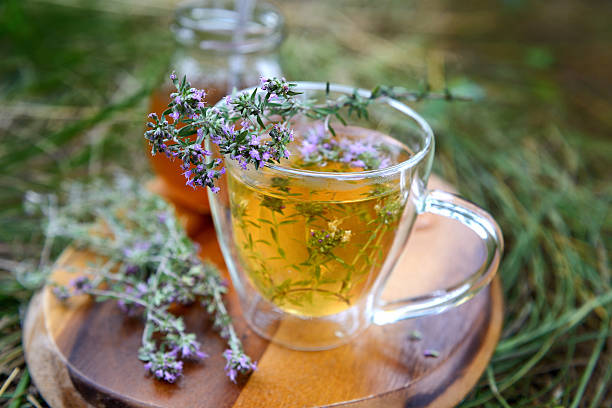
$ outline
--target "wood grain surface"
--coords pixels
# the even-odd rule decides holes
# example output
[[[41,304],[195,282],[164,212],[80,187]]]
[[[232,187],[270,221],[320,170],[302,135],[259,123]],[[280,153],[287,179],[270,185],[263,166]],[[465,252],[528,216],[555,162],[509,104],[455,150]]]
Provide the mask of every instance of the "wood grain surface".
[[[50,405],[55,408],[88,406],[103,407],[315,407],[323,406],[362,407],[453,407],[468,393],[483,372],[497,343],[502,323],[503,307],[500,285],[498,279],[469,302],[439,315],[419,318],[381,327],[373,326],[351,343],[331,350],[315,352],[302,352],[287,349],[262,339],[249,329],[241,315],[235,292],[231,289],[226,299],[247,353],[260,362],[258,370],[235,386],[224,376],[223,341],[213,330],[206,314],[198,305],[180,310],[190,330],[195,332],[209,358],[202,362],[186,364],[184,377],[175,385],[164,384],[148,377],[136,355],[143,326],[139,319],[124,316],[114,302],[95,303],[84,297],[74,298],[65,304],[58,301],[47,287],[31,302],[24,331],[26,357],[33,379]],[[400,262],[390,279],[384,297],[388,299],[423,294],[459,281],[474,271],[484,260],[484,249],[475,234],[454,221],[431,215],[420,216]],[[55,282],[67,282],[97,255],[69,249],[62,256],[53,275]],[[196,238],[202,247],[202,254],[222,266],[222,258],[211,222],[205,222]],[[438,358],[424,356],[426,348],[438,351]],[[421,340],[413,340],[410,335],[416,329],[423,335]],[[432,180],[435,187],[450,188],[436,180]]]

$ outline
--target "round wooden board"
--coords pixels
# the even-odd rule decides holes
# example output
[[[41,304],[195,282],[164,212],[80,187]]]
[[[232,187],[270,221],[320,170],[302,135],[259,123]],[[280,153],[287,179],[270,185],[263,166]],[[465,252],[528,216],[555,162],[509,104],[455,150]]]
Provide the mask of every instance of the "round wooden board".
[[[351,343],[331,350],[315,352],[293,351],[266,341],[250,330],[241,316],[235,292],[231,289],[226,300],[247,353],[259,362],[258,370],[235,385],[224,376],[223,341],[213,330],[205,312],[198,306],[182,310],[188,328],[196,334],[209,358],[200,363],[187,363],[184,378],[174,385],[162,383],[145,374],[142,363],[136,358],[143,326],[139,319],[124,316],[114,302],[94,303],[83,297],[70,299],[67,304],[59,303],[47,286],[31,302],[24,328],[24,341],[27,362],[34,381],[49,404],[55,408],[92,406],[101,407],[315,407],[323,406],[362,407],[452,407],[462,400],[482,374],[496,346],[502,325],[503,305],[499,280],[495,279],[492,284],[467,303],[439,315],[424,317],[381,327],[373,326]],[[459,281],[474,271],[484,260],[484,248],[475,234],[455,221],[424,214],[419,218],[400,262],[389,281],[384,297],[390,299],[426,293]],[[52,279],[64,284],[95,258],[95,254],[68,249],[58,262]],[[195,239],[202,245],[202,254],[219,265],[223,263],[212,226],[209,222]],[[450,190],[448,186],[433,178],[430,186]],[[425,349],[438,350],[438,358],[424,356]],[[423,335],[421,340],[412,339],[411,334],[416,329]]]

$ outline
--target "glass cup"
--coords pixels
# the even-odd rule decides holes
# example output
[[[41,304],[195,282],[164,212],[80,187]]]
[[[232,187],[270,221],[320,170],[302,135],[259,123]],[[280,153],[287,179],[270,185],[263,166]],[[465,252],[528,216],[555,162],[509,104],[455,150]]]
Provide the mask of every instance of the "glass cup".
[[[246,320],[252,329],[263,337],[289,348],[301,350],[324,350],[347,342],[372,324],[383,325],[410,318],[439,313],[469,300],[494,278],[503,250],[503,241],[500,228],[489,214],[476,206],[452,194],[440,191],[430,191],[426,188],[434,154],[434,135],[427,122],[406,105],[393,99],[381,98],[370,105],[367,119],[350,116],[348,126],[333,122],[336,132],[365,132],[390,148],[400,147],[409,153],[396,164],[379,170],[344,172],[327,172],[304,170],[268,164],[258,170],[242,170],[233,160],[225,160],[227,172],[220,181],[221,191],[216,194],[209,191],[209,199],[219,242]],[[423,213],[436,214],[459,221],[477,234],[485,245],[487,256],[481,267],[464,280],[426,295],[387,302],[381,301],[381,294],[406,244],[417,215]],[[298,83],[299,97],[324,102],[327,96],[325,83]],[[353,94],[353,88],[331,84],[329,91],[330,97]],[[369,97],[369,91],[357,90],[362,97]],[[214,152],[214,146],[207,142],[207,149]]]

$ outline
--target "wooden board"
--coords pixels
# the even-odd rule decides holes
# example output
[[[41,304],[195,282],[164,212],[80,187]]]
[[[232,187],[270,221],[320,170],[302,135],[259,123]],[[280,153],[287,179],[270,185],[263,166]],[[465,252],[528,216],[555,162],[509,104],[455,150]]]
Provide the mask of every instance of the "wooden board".
[[[259,368],[254,374],[235,385],[228,381],[223,372],[223,341],[212,329],[205,312],[199,306],[182,310],[188,327],[197,334],[205,352],[211,356],[203,362],[186,364],[184,376],[177,385],[164,384],[148,377],[136,355],[142,330],[141,320],[124,317],[114,302],[93,303],[84,298],[71,299],[67,305],[60,303],[47,287],[36,296],[29,309],[24,330],[26,357],[34,381],[49,404],[55,408],[88,406],[105,407],[314,407],[322,406],[363,407],[452,407],[466,395],[480,377],[498,341],[503,312],[500,284],[497,278],[491,285],[470,301],[443,314],[415,319],[381,327],[373,326],[351,343],[332,350],[313,352],[293,351],[265,341],[250,330],[241,316],[237,298],[233,290],[227,295],[227,303],[248,354],[259,361]],[[422,294],[459,281],[481,264],[484,258],[484,249],[475,234],[455,222],[437,216],[425,215],[419,218],[409,242],[384,294],[387,299]],[[65,282],[96,255],[68,249],[59,261],[53,277],[56,281]],[[207,223],[196,238],[205,256],[222,265],[222,258],[215,239],[212,224]],[[441,354],[436,358],[423,356],[426,349],[436,349]],[[419,342],[410,338],[412,330],[419,330],[423,337]]]

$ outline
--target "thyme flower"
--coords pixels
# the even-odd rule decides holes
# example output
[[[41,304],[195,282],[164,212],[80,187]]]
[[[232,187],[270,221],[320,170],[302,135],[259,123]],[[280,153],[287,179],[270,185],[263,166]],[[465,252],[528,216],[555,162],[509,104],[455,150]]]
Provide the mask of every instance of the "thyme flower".
[[[327,162],[337,162],[344,163],[350,167],[370,170],[388,167],[391,163],[391,158],[386,147],[380,144],[375,137],[371,137],[356,139],[345,137],[334,136],[328,132],[323,124],[319,123],[309,129],[301,140],[300,146],[298,147],[303,165],[308,166],[316,165],[325,166]]]
[[[245,374],[250,372],[256,370],[257,364],[251,361],[250,358],[239,351],[237,352],[231,348],[225,350],[223,354],[226,360],[225,371],[227,375],[232,382],[236,383],[236,378],[238,374]]]
[[[338,228],[341,220],[335,220],[328,223],[328,229],[318,230],[311,229],[307,244],[309,248],[312,248],[321,253],[326,254],[330,253],[333,249],[350,241],[352,233],[351,231]]]

